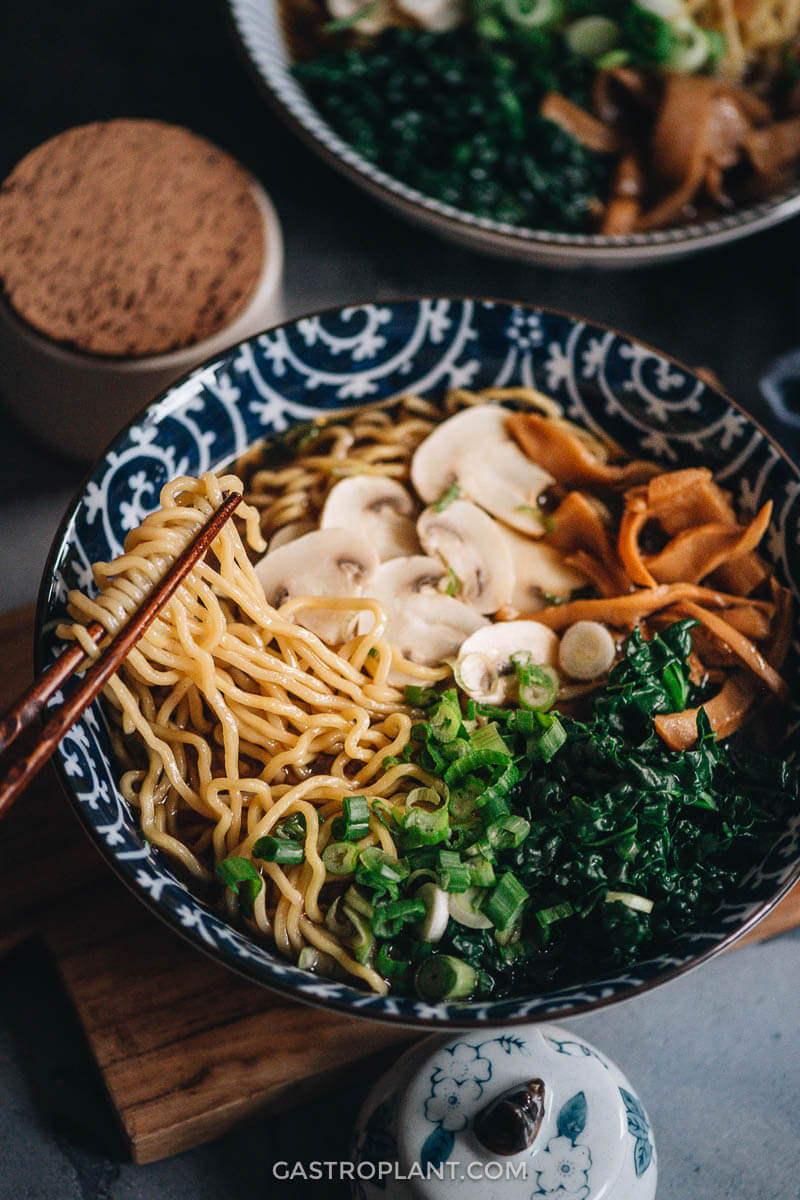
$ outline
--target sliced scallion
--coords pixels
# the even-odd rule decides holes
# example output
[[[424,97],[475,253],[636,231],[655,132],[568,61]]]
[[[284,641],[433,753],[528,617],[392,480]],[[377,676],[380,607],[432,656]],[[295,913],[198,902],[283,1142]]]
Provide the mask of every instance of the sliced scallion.
[[[409,960],[394,957],[392,944],[387,942],[381,942],[378,949],[376,959],[376,966],[380,974],[385,978],[392,978],[404,974],[409,966]]]
[[[258,839],[255,843],[252,850],[253,856],[270,862],[286,865],[297,865],[304,861],[305,853],[303,845],[286,838],[279,838],[268,835]]]
[[[498,883],[486,899],[483,908],[497,930],[502,933],[516,925],[529,898],[527,891],[512,872],[507,871],[501,877]]]
[[[463,863],[460,856],[456,851],[442,850],[439,853],[439,882],[444,892],[463,892],[470,886],[471,880],[469,867]]]
[[[516,848],[527,838],[530,832],[530,822],[519,815],[508,815],[489,825],[486,831],[486,835],[493,848],[498,851]]]
[[[511,752],[500,732],[499,726],[494,721],[473,730],[469,739],[472,750],[477,751],[489,750],[511,757]]]
[[[437,700],[437,692],[433,689],[415,685],[407,685],[405,688],[405,699],[407,703],[415,707],[422,708],[426,708]]]
[[[447,743],[456,738],[461,727],[462,721],[462,716],[457,694],[453,688],[442,694],[437,703],[431,710],[429,720],[430,734],[440,742]]]
[[[626,892],[610,891],[606,893],[605,900],[606,903],[618,902],[625,905],[632,910],[644,913],[651,913],[654,907],[654,901],[638,894]]]
[[[237,895],[244,910],[248,913],[252,911],[252,907],[263,886],[263,879],[251,861],[247,858],[234,856],[223,860],[216,867],[216,873],[231,890]]]
[[[438,513],[442,512],[461,495],[461,487],[457,482],[453,482],[443,493],[433,506],[434,510]]]
[[[433,1002],[466,997],[474,990],[477,979],[477,971],[461,959],[451,955],[431,954],[422,964],[417,972],[415,983],[417,992],[420,998]]]
[[[350,842],[334,842],[328,844],[322,852],[322,859],[326,869],[330,874],[345,876],[353,873],[358,859],[358,848]]]
[[[425,916],[426,908],[422,899],[413,898],[383,902],[375,905],[373,911],[373,929],[376,935],[383,938],[393,937],[399,934],[404,925],[418,922]]]

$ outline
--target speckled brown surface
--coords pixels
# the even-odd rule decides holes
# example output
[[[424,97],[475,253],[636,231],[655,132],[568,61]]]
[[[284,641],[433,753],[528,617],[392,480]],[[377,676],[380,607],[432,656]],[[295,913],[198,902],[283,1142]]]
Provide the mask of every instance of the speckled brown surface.
[[[91,354],[136,357],[168,352],[197,342],[223,328],[245,306],[258,280],[265,254],[263,223],[246,170],[210,142],[182,128],[157,121],[121,120],[88,124],[65,131],[34,149],[17,165],[0,189],[0,280],[11,305],[24,320],[51,339]]]

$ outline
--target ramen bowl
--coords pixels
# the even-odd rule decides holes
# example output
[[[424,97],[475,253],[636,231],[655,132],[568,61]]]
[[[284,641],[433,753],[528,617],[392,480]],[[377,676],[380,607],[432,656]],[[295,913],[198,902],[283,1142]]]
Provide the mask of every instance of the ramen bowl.
[[[481,217],[428,196],[371,163],[332,129],[291,72],[292,62],[281,15],[281,0],[227,0],[232,26],[246,62],[268,99],[296,134],[333,168],[398,214],[452,241],[517,261],[561,267],[632,268],[680,258],[734,241],[775,225],[800,212],[800,186],[793,182],[767,198],[681,226],[616,236],[545,231]]]
[[[44,574],[37,619],[37,666],[41,670],[60,649],[55,631],[71,588],[92,589],[91,563],[119,555],[126,534],[157,506],[161,486],[175,475],[220,469],[265,437],[284,431],[293,423],[373,403],[409,392],[439,394],[452,386],[528,385],[552,394],[572,419],[612,438],[631,454],[650,457],[668,467],[708,465],[744,513],[756,511],[768,496],[775,501],[775,517],[763,549],[796,597],[800,594],[800,474],[768,436],[733,402],[675,361],[619,333],[558,312],[491,300],[425,298],[350,306],[295,320],[238,344],[173,387],[124,429],[95,467],[63,521]],[[800,874],[800,814],[794,817],[763,859],[754,863],[737,888],[708,919],[635,965],[540,994],[490,1001],[431,1004],[406,996],[365,994],[349,984],[319,978],[287,962],[271,947],[230,924],[198,888],[140,834],[137,817],[118,791],[118,771],[100,704],[94,704],[62,740],[56,760],[62,783],[84,827],[115,871],[152,911],[199,949],[253,981],[300,999],[347,1013],[421,1027],[464,1027],[557,1018],[621,1000],[700,964],[743,934],[780,899]],[[788,679],[797,677],[798,645],[785,666]],[[789,710],[787,733],[798,712]]]

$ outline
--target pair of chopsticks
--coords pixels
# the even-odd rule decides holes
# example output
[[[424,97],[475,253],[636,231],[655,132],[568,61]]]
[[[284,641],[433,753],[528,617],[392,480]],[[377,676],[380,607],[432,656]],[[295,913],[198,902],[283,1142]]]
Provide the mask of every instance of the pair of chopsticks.
[[[204,554],[242,500],[240,493],[230,493],[171,566],[168,572],[129,622],[122,628],[87,672],[76,689],[46,722],[35,745],[12,766],[0,780],[0,820],[5,815],[19,795],[53,753],[66,732],[98,695],[146,629],[173,595],[184,578]],[[66,650],[17,701],[0,721],[0,755],[4,753],[41,713],[47,702],[84,660],[85,654],[79,645]],[[100,642],[106,631],[96,621],[87,628],[96,645]]]

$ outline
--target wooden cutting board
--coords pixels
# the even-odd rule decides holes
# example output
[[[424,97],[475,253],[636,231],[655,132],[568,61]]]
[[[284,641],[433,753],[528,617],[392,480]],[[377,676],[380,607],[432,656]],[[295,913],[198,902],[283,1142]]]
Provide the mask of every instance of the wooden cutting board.
[[[28,936],[41,936],[54,958],[79,1017],[135,1162],[154,1161],[214,1138],[239,1121],[287,1105],[321,1093],[352,1077],[354,1064],[367,1069],[373,1056],[410,1040],[409,1031],[329,1014],[290,1002],[239,978],[196,951],[151,915],[113,875],[78,824],[52,770],[45,769],[0,828],[0,955]],[[25,609],[0,618],[0,712],[31,678],[33,609]],[[768,937],[800,922],[800,887],[760,924],[752,937]]]

